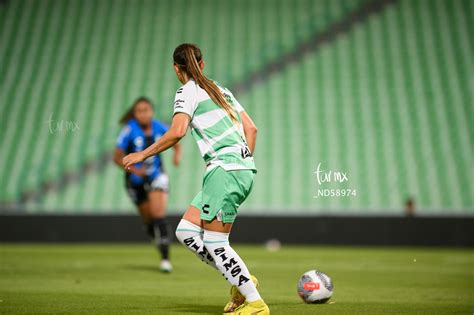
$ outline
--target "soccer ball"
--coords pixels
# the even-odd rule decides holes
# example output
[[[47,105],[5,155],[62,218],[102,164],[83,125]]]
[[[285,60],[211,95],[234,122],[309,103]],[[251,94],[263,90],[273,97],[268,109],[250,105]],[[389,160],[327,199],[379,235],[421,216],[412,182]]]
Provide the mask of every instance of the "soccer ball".
[[[322,304],[327,302],[331,297],[333,293],[333,286],[332,281],[329,276],[322,272],[315,270],[311,270],[304,273],[299,279],[297,287],[298,293],[305,303],[318,304]]]

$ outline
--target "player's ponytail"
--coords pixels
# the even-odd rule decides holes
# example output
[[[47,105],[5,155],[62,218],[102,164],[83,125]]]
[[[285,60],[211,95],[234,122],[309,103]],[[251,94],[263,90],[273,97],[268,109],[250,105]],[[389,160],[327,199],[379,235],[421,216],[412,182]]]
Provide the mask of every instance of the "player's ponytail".
[[[199,63],[202,62],[202,54],[200,49],[195,44],[186,44],[186,43],[178,46],[175,50],[173,55],[174,63],[180,67],[180,70],[186,72],[199,86],[205,90],[213,102],[224,109],[230,117],[233,122],[238,122],[236,113],[231,105],[227,101],[218,86],[211,80],[206,77],[202,72]]]
[[[150,99],[147,98],[142,96],[142,97],[137,98],[134,102],[129,108],[122,116],[119,121],[119,124],[123,125],[125,124],[131,119],[135,118],[134,113],[135,108],[137,105],[138,104],[142,102],[146,102],[147,103],[153,108],[153,105]]]

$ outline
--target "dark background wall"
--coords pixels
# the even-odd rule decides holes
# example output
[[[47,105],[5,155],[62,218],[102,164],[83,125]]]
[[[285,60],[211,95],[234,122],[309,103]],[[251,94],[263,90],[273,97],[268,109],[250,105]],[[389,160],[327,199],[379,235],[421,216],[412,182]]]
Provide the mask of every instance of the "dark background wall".
[[[305,244],[352,245],[403,245],[426,246],[474,246],[474,218],[468,217],[365,217],[331,216],[294,217],[274,216],[270,217],[258,216],[241,216],[235,224],[231,236],[232,242],[247,243],[261,243],[271,239],[277,239],[283,243]],[[37,215],[1,215],[0,220],[0,242],[141,242],[147,239],[142,229],[140,217],[132,215]],[[172,216],[168,219],[175,228],[180,217]]]

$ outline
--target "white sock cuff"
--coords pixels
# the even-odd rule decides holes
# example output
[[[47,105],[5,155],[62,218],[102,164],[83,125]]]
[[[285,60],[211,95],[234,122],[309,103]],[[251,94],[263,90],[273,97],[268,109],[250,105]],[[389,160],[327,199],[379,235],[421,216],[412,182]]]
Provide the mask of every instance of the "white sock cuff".
[[[218,245],[219,244],[228,244],[229,242],[229,233],[225,233],[219,232],[214,231],[204,230],[203,240],[204,244],[209,245],[214,244]]]
[[[176,232],[189,232],[202,233],[203,229],[199,226],[196,225],[184,219],[181,219],[176,229]]]

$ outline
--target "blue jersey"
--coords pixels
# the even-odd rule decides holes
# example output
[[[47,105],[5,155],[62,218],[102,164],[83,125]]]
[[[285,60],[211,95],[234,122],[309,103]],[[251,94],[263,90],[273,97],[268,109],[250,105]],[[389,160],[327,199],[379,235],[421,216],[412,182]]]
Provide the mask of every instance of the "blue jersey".
[[[135,119],[130,119],[120,133],[119,138],[118,136],[116,147],[122,150],[126,154],[141,151],[145,149],[159,139],[169,128],[168,126],[156,120],[152,120],[151,127],[152,130],[151,135],[146,136],[143,130]],[[146,182],[152,182],[162,171],[162,162],[159,154],[148,158],[141,163],[137,163],[135,167],[140,168],[145,167],[147,176],[144,178],[131,173],[126,173],[127,180],[129,180],[133,186],[143,185]]]

